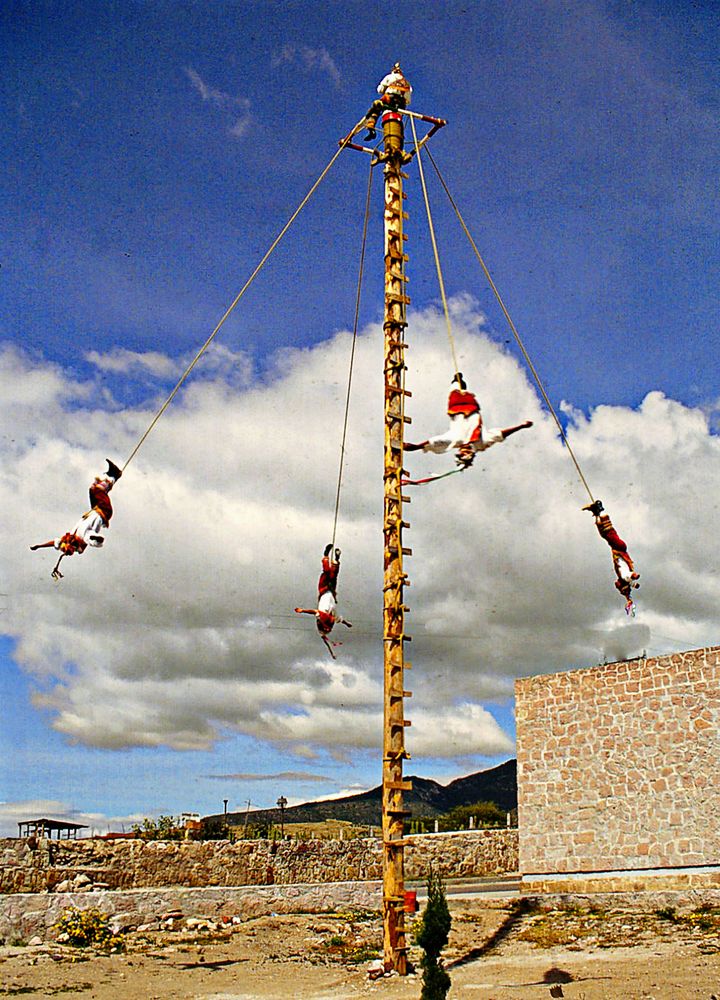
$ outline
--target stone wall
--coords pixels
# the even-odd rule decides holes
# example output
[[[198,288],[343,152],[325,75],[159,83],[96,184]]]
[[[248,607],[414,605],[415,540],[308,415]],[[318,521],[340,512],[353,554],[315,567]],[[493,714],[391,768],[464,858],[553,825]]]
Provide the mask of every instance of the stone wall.
[[[136,930],[158,930],[167,926],[170,914],[177,928],[177,917],[212,921],[220,925],[272,913],[323,912],[353,908],[380,909],[382,897],[382,883],[377,881],[285,886],[186,888],[181,887],[76,893],[22,893],[0,896],[0,942],[26,942],[38,934],[43,941],[57,939],[56,923],[65,908],[97,909],[108,915],[114,933]]]
[[[516,682],[516,703],[520,848],[520,868],[524,875],[660,869],[720,865],[720,782],[716,781],[720,766],[720,646],[653,658],[614,663],[588,669],[527,678]]]
[[[202,841],[82,840],[56,841],[0,840],[0,893],[118,889],[131,889],[170,886],[200,887],[342,882],[382,878],[381,842],[373,837],[353,840],[290,840]],[[440,875],[469,877],[517,872],[517,830],[481,830],[456,833],[409,836],[405,854],[406,879],[424,879],[431,864]]]

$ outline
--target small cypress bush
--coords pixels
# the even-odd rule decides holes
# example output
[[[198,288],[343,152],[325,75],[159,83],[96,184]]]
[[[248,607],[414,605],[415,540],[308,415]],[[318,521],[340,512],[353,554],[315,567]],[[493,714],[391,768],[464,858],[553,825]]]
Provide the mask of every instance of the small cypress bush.
[[[445,1000],[451,984],[450,976],[439,962],[441,952],[447,943],[451,924],[451,920],[442,880],[431,868],[429,872],[427,886],[427,903],[419,922],[415,937],[416,942],[424,951],[421,964],[423,970],[421,1000]]]

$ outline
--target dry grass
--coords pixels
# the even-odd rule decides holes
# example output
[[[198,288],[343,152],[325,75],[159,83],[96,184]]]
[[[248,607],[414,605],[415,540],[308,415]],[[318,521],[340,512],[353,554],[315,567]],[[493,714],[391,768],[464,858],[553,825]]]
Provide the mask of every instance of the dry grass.
[[[650,912],[618,911],[610,909],[570,907],[527,915],[521,922],[516,934],[517,939],[529,943],[540,950],[563,946],[575,951],[596,948],[635,947],[655,939],[672,937],[695,943],[708,953],[720,950],[720,908],[701,907],[691,911],[678,913],[672,908]]]

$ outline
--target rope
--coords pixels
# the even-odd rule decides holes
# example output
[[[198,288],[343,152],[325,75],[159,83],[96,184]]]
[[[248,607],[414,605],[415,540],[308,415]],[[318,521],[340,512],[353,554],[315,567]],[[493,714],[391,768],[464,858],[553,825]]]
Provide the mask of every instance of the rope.
[[[340,456],[333,526],[332,543],[333,549],[335,545],[339,508],[342,483],[349,410],[358,325],[368,226],[369,220],[373,171],[373,166],[371,162],[368,178],[361,249],[356,296],[352,344],[349,366],[348,379]]]
[[[556,424],[561,438],[567,449],[580,479],[590,498],[594,502],[595,498],[582,471],[559,419],[554,409],[537,371],[528,353],[513,321],[482,257],[435,161],[430,151],[426,149],[427,154],[443,187],[484,273],[529,369]]]
[[[211,343],[280,242],[290,227],[321,183],[349,142],[357,129],[363,124],[361,120],[343,140],[335,153],[263,257],[223,315],[212,332],[183,373],[179,380],[122,466],[122,471],[126,469],[173,400],[179,390]]]
[[[456,377],[459,375],[459,371],[446,294],[430,207],[421,155],[413,116],[409,116],[417,155],[418,167],[425,204],[438,279],[448,335]]]

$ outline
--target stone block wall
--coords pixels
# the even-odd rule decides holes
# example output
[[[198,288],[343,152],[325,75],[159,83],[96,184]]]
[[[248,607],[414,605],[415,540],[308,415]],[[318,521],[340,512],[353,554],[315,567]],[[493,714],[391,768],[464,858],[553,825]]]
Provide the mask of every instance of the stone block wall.
[[[300,885],[196,888],[174,887],[110,891],[74,892],[57,892],[48,894],[22,893],[0,896],[0,943],[15,941],[27,942],[35,935],[50,941],[57,939],[56,923],[66,908],[90,909],[95,908],[108,915],[114,933],[140,929],[159,930],[168,926],[167,919],[170,914],[226,925],[229,920],[245,920],[272,913],[325,912],[355,908],[379,909],[382,901],[382,882],[373,881]]]
[[[523,875],[664,869],[720,865],[720,737],[720,646],[658,657],[613,663],[588,669],[520,679],[516,683],[516,706],[520,844],[519,861]]]
[[[382,878],[381,842],[373,837],[353,840],[273,841],[269,840],[223,841],[160,841],[87,839],[62,841],[41,840],[35,843],[16,839],[0,840],[0,894],[57,891],[121,890],[175,886],[194,887],[280,885],[372,880]],[[517,871],[517,830],[481,830],[456,833],[409,836],[406,851],[406,879],[425,879],[430,865],[444,877],[493,875]]]

